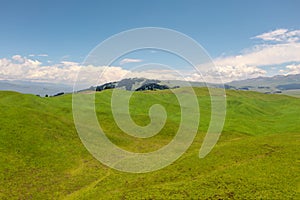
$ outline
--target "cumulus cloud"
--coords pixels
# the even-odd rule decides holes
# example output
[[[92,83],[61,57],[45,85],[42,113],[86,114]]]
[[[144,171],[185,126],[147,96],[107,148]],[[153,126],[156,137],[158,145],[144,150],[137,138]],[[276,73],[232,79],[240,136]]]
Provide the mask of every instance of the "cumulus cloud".
[[[121,65],[129,63],[138,63],[144,61],[140,59],[127,58],[123,58],[125,59],[121,60],[119,64]]]
[[[279,71],[280,73],[285,75],[294,74],[300,74],[300,64],[296,65],[297,64],[290,64],[292,65],[288,65],[284,67],[286,68]]]
[[[26,80],[42,82],[62,83],[69,84],[73,84],[77,80],[78,84],[85,86],[90,86],[98,82],[102,83],[104,82],[118,80],[125,74],[128,72],[120,67],[93,66],[92,65],[84,66],[80,66],[77,62],[62,61],[61,63],[50,65],[43,65],[40,61],[27,58],[19,55],[15,55],[10,59],[4,58],[0,59],[0,79],[5,80]],[[80,71],[80,76],[77,76]]]
[[[38,82],[43,82],[62,83],[72,85],[76,82],[76,90],[86,88],[91,86],[113,81],[117,81],[126,78],[142,77],[144,78],[166,80],[179,80],[202,81],[201,76],[193,71],[194,72],[186,71],[177,71],[173,69],[160,67],[158,68],[152,68],[136,71],[132,71],[124,69],[118,66],[99,66],[89,65],[83,66],[76,62],[64,61],[57,64],[50,65],[49,63],[44,64],[37,60],[32,59],[16,55],[9,59],[5,58],[0,59],[0,79],[5,80],[26,80]]]
[[[233,56],[223,57],[218,58],[214,60],[215,64],[218,65],[242,65],[263,66],[272,65],[285,63],[290,62],[300,62],[300,58],[299,54],[300,50],[300,43],[290,43],[288,44],[281,44],[267,45],[263,45],[255,46],[255,48],[251,49],[250,49],[245,53]]]
[[[23,56],[18,55],[14,55],[13,57],[12,55],[12,59],[19,62],[23,62],[25,60],[21,57]]]
[[[63,61],[57,64],[49,65],[49,63],[45,64],[41,63],[40,61],[20,56],[21,55],[15,55],[10,59],[4,58],[0,59],[0,79],[5,80],[26,80],[40,82],[44,82],[61,83],[73,85],[75,81],[80,88],[88,87],[92,85],[101,84],[107,82],[113,81],[117,81],[124,78],[132,77],[141,77],[159,79],[176,79],[179,77],[178,74],[171,70],[161,69],[163,70],[155,70],[151,69],[142,71],[130,71],[122,68],[118,66],[99,66],[89,65],[83,66],[78,63],[74,62],[67,61]]]
[[[73,84],[76,80],[79,85],[87,87],[94,85],[130,77],[140,77],[165,80],[185,80],[194,81],[219,82],[226,82],[268,75],[268,67],[274,71],[274,67],[279,66],[285,68],[278,70],[278,74],[300,74],[300,44],[299,40],[300,30],[296,30],[290,31],[286,29],[278,29],[278,30],[265,33],[255,37],[267,41],[272,41],[272,44],[265,44],[257,45],[236,55],[219,57],[212,60],[215,66],[202,64],[198,68],[199,73],[194,70],[188,71],[168,69],[160,67],[156,69],[146,69],[138,71],[130,71],[119,66],[97,66],[91,65],[83,66],[78,63],[69,61],[64,61],[54,64],[46,61],[43,63],[33,58],[38,55],[29,55],[29,58],[19,55],[15,55],[10,58],[4,58],[0,59],[0,79],[40,81],[58,83]],[[134,63],[143,62],[143,60],[130,58],[126,58],[120,61],[120,65],[128,63]]]
[[[183,80],[187,78],[187,76],[186,71],[178,71],[174,69],[167,69],[161,68],[163,69],[149,69],[141,71],[131,71],[125,76],[130,77],[141,77],[150,79],[167,80]]]
[[[207,70],[207,76],[211,76],[211,80],[215,74],[220,73],[222,76],[224,81],[236,80],[250,78],[267,75],[268,71],[268,67],[274,69],[274,66],[286,66],[285,70],[278,71],[279,74],[283,74],[300,73],[296,64],[300,63],[300,44],[299,40],[300,36],[300,30],[296,30],[290,31],[286,29],[280,29],[270,32],[264,33],[255,37],[261,39],[265,41],[272,41],[272,44],[265,44],[257,45],[250,49],[246,49],[241,53],[237,55],[223,57],[219,57],[213,60],[216,67],[216,69],[212,70],[213,69]],[[293,65],[288,65],[288,63],[296,63]],[[260,68],[264,66],[264,69]]]
[[[211,82],[220,82],[220,79],[218,79],[218,76],[220,76],[222,81],[225,82],[229,82],[235,80],[241,80],[250,78],[254,78],[260,76],[265,76],[267,72],[264,70],[255,66],[239,65],[232,66],[230,65],[227,65],[223,66],[216,66],[216,70],[210,70],[206,76],[206,80],[207,79]]]
[[[25,80],[48,81],[54,81],[54,82],[66,80],[66,76],[68,77],[73,76],[72,73],[67,73],[66,71],[70,72],[74,71],[74,67],[67,68],[69,67],[62,64],[60,65],[47,66],[42,64],[40,61],[27,58],[19,55],[16,55],[9,59],[4,58],[0,59],[0,79],[17,80]]]

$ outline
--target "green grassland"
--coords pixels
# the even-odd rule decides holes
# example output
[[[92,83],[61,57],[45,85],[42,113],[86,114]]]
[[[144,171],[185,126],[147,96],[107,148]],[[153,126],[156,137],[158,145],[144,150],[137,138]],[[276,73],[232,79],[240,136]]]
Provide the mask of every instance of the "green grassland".
[[[135,174],[116,171],[100,163],[85,149],[79,138],[74,125],[72,114],[72,94],[49,98],[42,98],[32,95],[26,95],[13,92],[0,92],[0,199],[169,199],[299,199],[300,185],[300,156],[299,152],[300,120],[300,99],[283,95],[274,95],[230,90],[226,91],[227,95],[227,114],[224,129],[219,141],[212,151],[204,159],[199,159],[198,154],[210,120],[210,97],[206,88],[195,88],[201,112],[201,119],[198,133],[191,147],[177,161],[165,168],[151,173]],[[135,122],[140,125],[146,125],[150,122],[148,111],[151,105],[159,103],[164,106],[168,114],[165,127],[155,136],[145,139],[138,139],[127,135],[120,130],[114,121],[110,106],[111,89],[96,94],[96,111],[99,122],[110,140],[124,149],[136,152],[146,152],[153,151],[167,144],[172,139],[178,128],[180,121],[180,107],[176,98],[169,90],[159,91],[135,92],[130,102],[130,112]],[[184,88],[179,88],[176,92],[185,92]]]

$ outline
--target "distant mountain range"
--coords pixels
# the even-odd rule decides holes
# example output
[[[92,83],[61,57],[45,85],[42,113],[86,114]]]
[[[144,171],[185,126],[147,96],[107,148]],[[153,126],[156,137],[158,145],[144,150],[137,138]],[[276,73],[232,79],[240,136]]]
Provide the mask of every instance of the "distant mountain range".
[[[101,91],[107,89],[112,89],[116,88],[131,91],[151,90],[160,90],[173,88],[179,86],[172,86],[171,84],[167,84],[164,82],[160,80],[151,79],[141,78],[126,78],[128,79],[123,79],[119,81],[106,83],[98,86],[93,86],[87,89],[80,91],[90,91],[88,90],[95,91]]]
[[[100,90],[116,88],[127,90],[140,90],[140,88],[146,85],[152,84],[156,84],[156,85],[157,89],[161,89],[157,85],[162,86],[161,90],[162,89],[166,89],[170,88],[179,87],[189,86],[190,85],[196,87],[206,87],[207,85],[210,87],[215,87],[219,88],[224,87],[225,89],[244,90],[248,90],[261,92],[266,93],[279,93],[283,91],[290,90],[300,90],[300,74],[294,75],[286,75],[288,76],[279,75],[272,77],[261,77],[243,80],[238,81],[234,81],[223,84],[216,84],[200,82],[191,82],[176,80],[159,80],[140,78],[130,78],[115,82],[106,83],[102,85],[91,87],[86,90],[102,91]]]
[[[11,80],[13,81],[7,80],[0,80],[0,90],[5,91],[14,91],[27,94],[33,94],[43,96],[47,95],[51,96],[62,92],[68,93],[73,91],[73,87],[69,85],[59,84],[41,82],[21,81]]]
[[[249,79],[238,81],[233,81],[227,84],[236,88],[244,88],[244,89],[248,88],[248,90],[252,90],[264,92],[266,91],[273,92],[271,91],[281,90],[300,89],[300,74],[296,74],[294,75],[286,75],[288,76],[279,75],[271,77],[261,77]]]
[[[107,89],[117,88],[121,89],[134,91],[137,90],[150,90],[165,89],[189,86],[190,85],[194,87],[207,87],[205,86],[213,87],[237,90],[243,90],[256,91],[264,93],[281,93],[290,95],[291,94],[295,96],[300,96],[300,74],[293,75],[286,75],[288,76],[279,75],[271,77],[261,77],[243,80],[229,82],[224,84],[216,84],[200,82],[190,82],[178,80],[160,80],[141,78],[131,78],[123,79],[119,81],[106,83],[102,85],[94,86],[80,91],[78,92],[91,91],[101,91]],[[50,95],[54,95],[61,92],[67,93],[72,91],[72,86],[68,85],[47,83],[30,82],[22,81],[0,81],[0,90],[10,90],[19,92],[24,93],[28,93],[37,94],[43,96],[47,94]]]
[[[300,74],[297,74],[293,75],[286,75],[288,76],[279,75],[271,77],[261,77],[249,79],[238,81],[233,81],[229,83],[226,83],[229,85],[233,88],[237,90],[247,90],[260,92],[268,94],[273,93],[277,93],[298,97],[300,97]]]

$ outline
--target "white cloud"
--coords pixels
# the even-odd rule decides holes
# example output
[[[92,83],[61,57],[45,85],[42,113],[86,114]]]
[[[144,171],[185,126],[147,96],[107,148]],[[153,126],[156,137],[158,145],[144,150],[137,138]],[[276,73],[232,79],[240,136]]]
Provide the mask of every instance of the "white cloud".
[[[300,37],[300,30],[290,31],[286,29],[278,29],[278,30],[262,34],[256,37],[264,40],[275,41],[275,44],[267,44],[257,45],[250,49],[246,49],[242,53],[233,56],[221,57],[214,59],[214,63],[217,70],[207,70],[207,76],[214,76],[218,72],[220,72],[225,82],[228,81],[235,80],[258,77],[259,76],[267,75],[268,71],[268,66],[274,70],[274,66],[285,65],[289,63],[300,63],[300,44],[298,41]],[[300,73],[297,68],[294,68],[299,65],[288,65],[285,71],[278,71],[279,74],[286,73]],[[264,67],[264,71],[261,67]]]
[[[169,69],[149,69],[141,71],[130,71],[117,66],[95,66],[91,65],[83,66],[76,62],[64,61],[58,64],[54,64],[50,65],[49,63],[44,64],[38,61],[17,55],[9,59],[4,58],[0,59],[0,79],[11,80],[27,80],[39,82],[44,82],[61,83],[73,85],[76,80],[80,89],[94,85],[100,84],[113,81],[117,81],[126,78],[140,77],[165,80],[181,80],[185,78],[188,78],[193,81],[197,81],[196,76],[190,76],[190,72],[180,72]]]
[[[66,66],[75,66],[80,64],[76,62],[66,61],[61,61],[61,65],[62,64]]]
[[[67,61],[63,61],[57,64],[46,63],[41,63],[40,61],[16,55],[9,59],[4,58],[0,59],[0,79],[28,80],[35,81],[39,81],[56,83],[73,84],[77,79],[77,82],[82,88],[107,82],[120,80],[121,79],[131,77],[142,77],[154,79],[169,80],[184,80],[195,81],[218,82],[222,81],[219,79],[220,75],[224,82],[229,82],[229,81],[256,77],[266,75],[266,71],[258,67],[261,63],[257,60],[253,59],[254,55],[264,54],[269,55],[263,60],[268,60],[270,54],[261,53],[267,51],[264,49],[258,49],[253,52],[249,52],[239,56],[225,57],[219,58],[215,60],[216,68],[205,68],[205,66],[199,67],[201,74],[200,74],[194,70],[190,71],[176,71],[172,69],[159,68],[155,69],[149,69],[141,71],[130,71],[117,66],[95,66],[91,65],[85,66],[81,66],[79,63]],[[291,65],[286,67],[285,71],[280,74],[299,73],[299,65]],[[78,72],[80,72],[80,76],[77,77]]]
[[[267,73],[266,71],[255,66],[238,65],[234,66],[226,65],[228,66],[217,66],[216,68],[219,73],[221,77],[224,82],[229,82],[229,81],[246,79],[250,78],[254,78],[259,76],[263,76]],[[208,73],[208,76],[209,80],[210,80],[214,82],[219,82],[216,78],[218,74],[212,71],[212,73]],[[217,80],[215,81],[213,81],[215,79]]]
[[[280,73],[285,75],[294,74],[300,74],[300,64],[296,65],[297,64],[291,64],[293,65],[288,65],[284,67],[286,68],[279,71]]]
[[[268,66],[274,73],[274,67],[279,66],[285,66],[283,70],[278,70],[278,74],[295,74],[300,73],[300,43],[297,38],[300,36],[300,30],[290,31],[286,29],[278,29],[278,30],[262,34],[255,37],[268,41],[272,41],[272,44],[265,44],[254,46],[253,48],[244,50],[242,53],[233,56],[219,57],[213,60],[215,68],[205,65],[197,66],[201,74],[193,70],[189,71],[175,71],[171,69],[164,69],[160,68],[154,69],[149,69],[141,71],[131,71],[124,69],[119,66],[96,66],[90,65],[86,66],[82,66],[78,63],[69,61],[63,61],[57,64],[53,64],[49,62],[42,63],[32,57],[39,55],[29,55],[29,58],[16,55],[10,58],[4,58],[0,59],[0,79],[28,80],[70,84],[77,80],[79,84],[86,87],[107,82],[119,80],[123,78],[134,77],[141,77],[165,80],[180,80],[216,82],[220,82],[220,75],[224,82],[268,75]],[[140,59],[126,58],[120,61],[120,65],[128,63],[133,63],[144,62]],[[40,54],[40,56],[46,56],[46,54]],[[80,77],[76,76],[80,71]]]
[[[73,84],[77,80],[79,85],[88,87],[95,84],[99,83],[103,83],[111,81],[115,81],[119,80],[123,77],[130,72],[119,67],[109,66],[111,67],[101,66],[96,66],[90,65],[86,66],[82,66],[75,62],[63,61],[58,64],[48,65],[50,63],[44,64],[39,61],[20,56],[21,55],[15,55],[10,59],[4,58],[0,59],[0,79],[5,80],[24,80],[49,82],[56,83]],[[78,78],[77,75],[80,71],[80,75]]]
[[[215,64],[218,65],[243,65],[262,66],[273,65],[285,63],[290,62],[300,62],[300,55],[299,57],[300,50],[300,43],[291,43],[287,44],[282,44],[266,45],[262,45],[256,46],[252,49],[247,51],[246,53],[233,56],[223,57],[218,58],[214,60]]]
[[[149,69],[141,71],[128,72],[127,77],[141,77],[150,79],[167,80],[182,80],[188,77],[185,71],[181,71],[181,72],[175,70],[163,68],[160,69]]]
[[[290,31],[287,29],[279,29],[272,31],[258,35],[252,38],[259,39],[261,39],[265,41],[273,41],[278,42],[289,43],[298,42],[300,39],[300,30],[296,30]]]
[[[129,63],[138,63],[144,61],[140,59],[125,58],[122,60],[121,60],[119,64],[121,65]]]
[[[12,59],[19,62],[23,62],[25,60],[21,57],[23,56],[18,55],[14,55],[13,57],[12,55]]]

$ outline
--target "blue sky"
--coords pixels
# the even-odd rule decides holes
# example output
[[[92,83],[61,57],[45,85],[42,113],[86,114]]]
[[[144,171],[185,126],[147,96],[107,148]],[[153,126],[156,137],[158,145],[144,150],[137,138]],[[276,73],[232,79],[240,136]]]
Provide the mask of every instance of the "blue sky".
[[[235,56],[249,51],[257,46],[280,44],[285,43],[276,39],[260,38],[254,37],[277,30],[284,30],[281,35],[300,30],[300,1],[283,0],[243,1],[191,1],[157,0],[149,1],[143,0],[113,1],[96,1],[46,0],[42,1],[36,0],[1,0],[0,5],[0,21],[1,25],[0,38],[0,59],[11,59],[15,54],[23,58],[17,62],[22,62],[26,59],[41,62],[36,65],[54,65],[63,61],[68,62],[81,63],[87,54],[99,43],[113,35],[129,29],[143,27],[162,27],[176,30],[189,36],[201,44],[214,59],[219,60],[225,57]],[[260,66],[259,62],[254,65],[266,71],[265,75],[272,75],[285,70],[286,64],[298,66],[298,60],[292,59],[270,64],[273,66],[268,69],[268,65]],[[6,77],[2,73],[2,80]],[[292,41],[298,44],[298,40]]]

